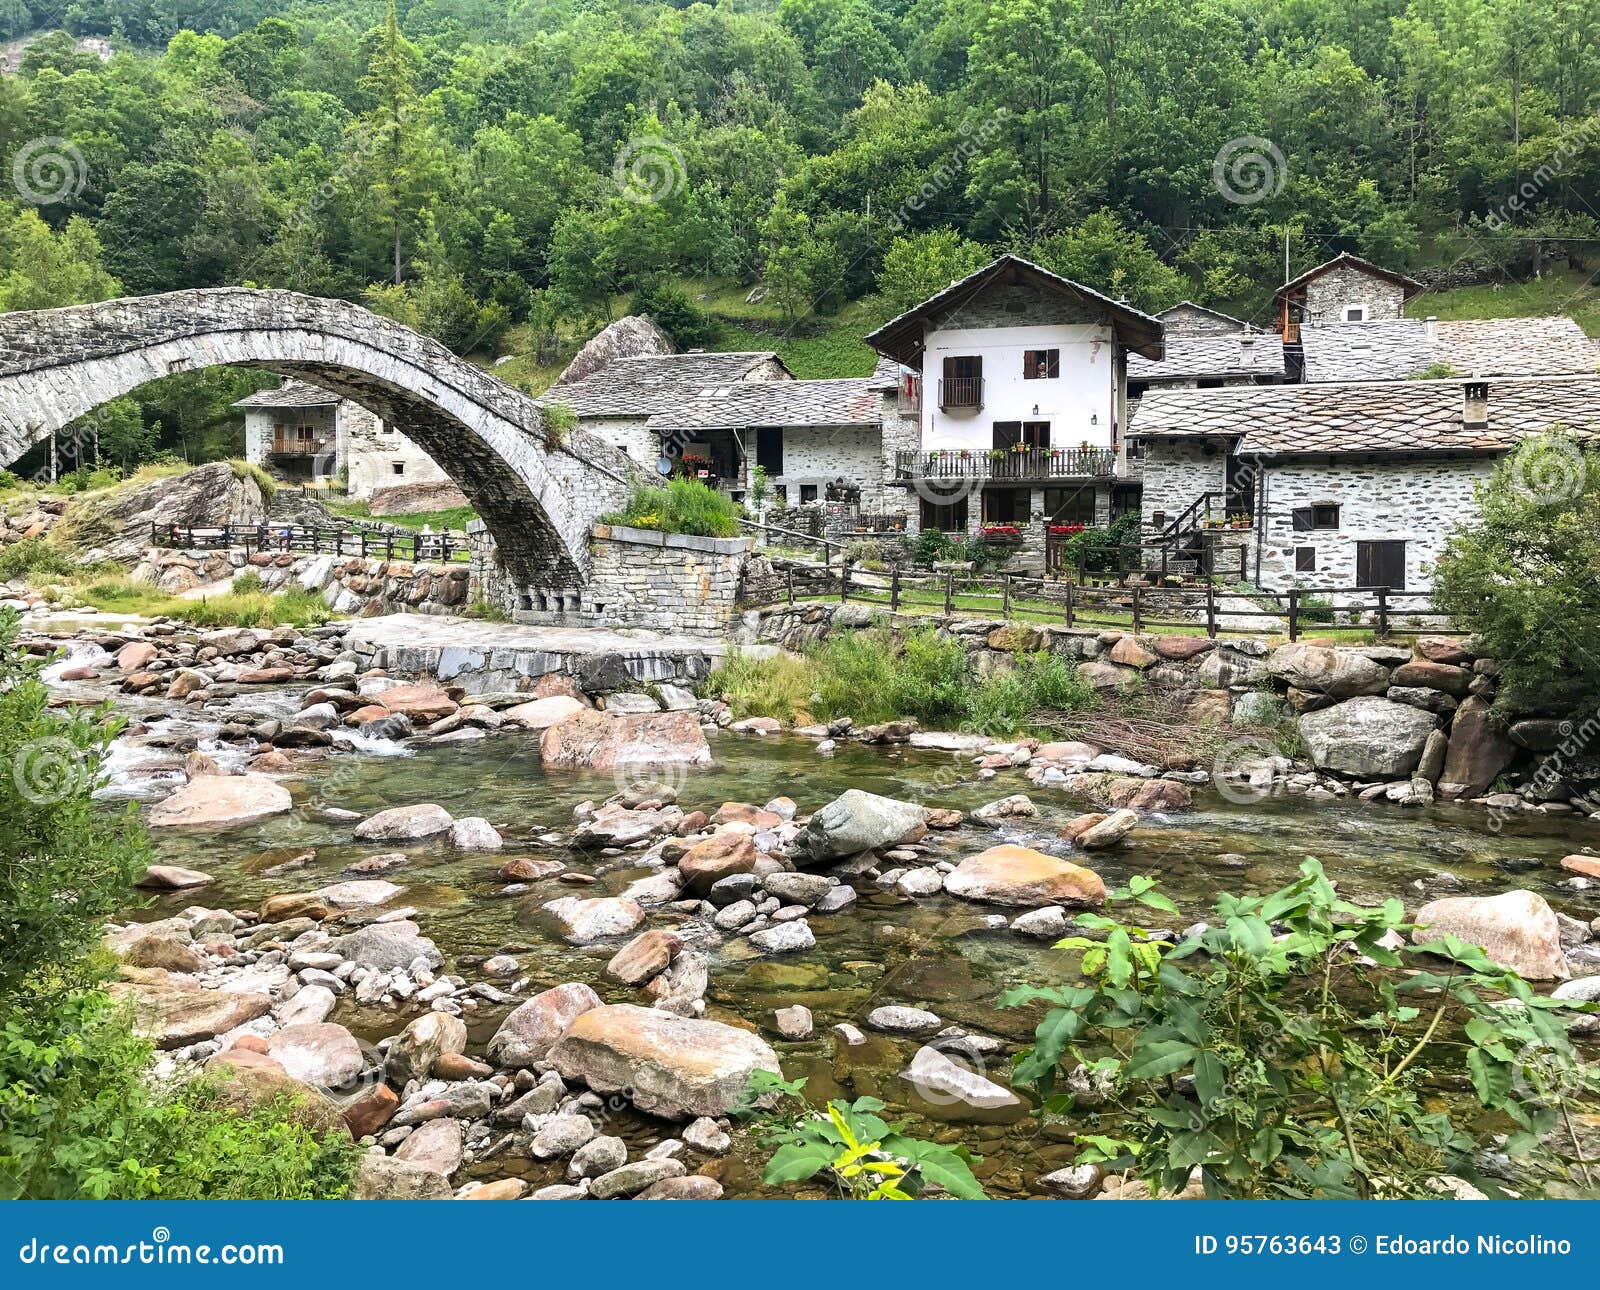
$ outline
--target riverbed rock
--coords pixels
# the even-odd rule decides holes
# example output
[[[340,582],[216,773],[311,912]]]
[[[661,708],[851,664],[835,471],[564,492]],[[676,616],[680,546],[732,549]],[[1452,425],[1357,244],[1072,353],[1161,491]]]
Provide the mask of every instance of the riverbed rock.
[[[644,920],[645,915],[641,906],[633,899],[618,897],[602,897],[592,898],[564,897],[545,903],[541,908],[555,917],[561,926],[563,936],[572,944],[583,945],[633,932]]]
[[[626,1164],[594,1179],[591,1193],[594,1198],[602,1200],[633,1196],[654,1185],[684,1176],[686,1168],[682,1161],[669,1159],[647,1159]]]
[[[134,984],[113,981],[106,986],[107,993],[134,1004],[134,1031],[164,1051],[184,1047],[229,1031],[269,1012],[272,1005],[271,995],[250,992],[226,992],[165,983]]]
[[[333,1023],[322,1022],[285,1026],[267,1039],[267,1053],[291,1077],[318,1088],[336,1088],[350,1084],[361,1075],[366,1066],[366,1058],[357,1040],[346,1027]]]
[[[611,770],[624,766],[705,765],[713,760],[696,712],[675,712],[636,714],[612,714],[586,710],[544,730],[540,743],[541,759],[545,768]]]
[[[1269,674],[1298,689],[1339,699],[1382,694],[1390,683],[1389,669],[1357,652],[1303,643],[1281,645],[1268,656],[1266,667]]]
[[[676,934],[660,929],[653,929],[641,933],[615,954],[604,969],[606,976],[630,986],[639,986],[659,975],[668,968],[682,946],[682,941]]]
[[[775,1010],[774,1019],[779,1034],[786,1040],[801,1041],[811,1039],[815,1030],[814,1018],[809,1009],[803,1005],[797,1004]]]
[[[721,1200],[725,1192],[722,1184],[713,1178],[702,1175],[687,1175],[679,1177],[670,1177],[654,1183],[637,1194],[633,1199],[640,1200]]]
[[[503,725],[512,728],[540,732],[589,710],[589,705],[577,698],[564,695],[552,695],[547,697],[516,705],[503,711],[502,716]]]
[[[443,964],[443,956],[431,939],[421,936],[417,924],[408,920],[371,925],[331,941],[326,948],[362,966],[384,973],[406,969],[415,959],[422,958],[434,969]]]
[[[413,805],[386,809],[362,820],[355,828],[355,836],[358,841],[375,842],[407,841],[423,839],[449,832],[454,822],[453,817],[441,806],[431,803]]]
[[[122,956],[123,962],[131,966],[187,974],[196,974],[206,970],[207,960],[188,943],[168,935],[150,935],[135,941]]]
[[[1564,980],[1570,976],[1562,951],[1558,918],[1543,897],[1527,890],[1515,890],[1491,897],[1450,897],[1430,902],[1416,912],[1417,927],[1411,934],[1412,943],[1421,944],[1450,934],[1467,943],[1481,946],[1492,960],[1514,970],[1531,981]]]
[[[963,860],[944,880],[944,888],[949,894],[970,900],[1013,906],[1049,906],[1080,907],[1104,904],[1107,889],[1097,873],[1061,858],[1020,846],[1004,844]]]
[[[442,1055],[465,1053],[468,1039],[466,1026],[460,1019],[445,1013],[430,1012],[411,1021],[391,1043],[385,1055],[384,1066],[386,1076],[401,1088],[410,1080],[427,1080]]]
[[[501,834],[483,817],[473,817],[455,818],[450,828],[450,845],[458,850],[480,852],[497,852],[503,849],[504,843]]]
[[[990,802],[976,809],[973,813],[973,818],[984,823],[997,826],[1004,821],[1016,819],[1037,819],[1039,814],[1038,807],[1024,794],[1015,794],[1010,796]]]
[[[556,1116],[544,1122],[537,1130],[530,1144],[529,1153],[536,1159],[557,1159],[571,1155],[597,1136],[598,1131],[593,1121],[586,1116],[574,1114]]]
[[[1135,810],[1124,808],[1112,812],[1079,835],[1075,844],[1078,848],[1086,850],[1104,849],[1118,844],[1137,826],[1139,818]]]
[[[923,1036],[932,1034],[944,1024],[936,1014],[926,1010],[902,1005],[885,1005],[873,1009],[866,1018],[865,1023],[869,1028],[890,1034],[910,1036]]]
[[[603,1005],[601,999],[588,984],[572,982],[549,988],[521,1004],[506,1017],[487,1045],[490,1060],[503,1067],[526,1068],[544,1060],[550,1049],[581,1014]]]
[[[152,807],[146,822],[150,827],[219,827],[241,825],[291,811],[293,804],[289,790],[263,774],[246,774],[235,776],[205,776],[189,782]]]
[[[434,1170],[406,1160],[374,1154],[361,1155],[351,1194],[355,1200],[410,1200],[449,1199],[452,1192],[445,1176]]]
[[[1439,796],[1447,799],[1476,797],[1483,795],[1516,755],[1516,747],[1502,725],[1493,715],[1490,701],[1474,694],[1461,703],[1450,726],[1448,750],[1438,783]]]
[[[335,1134],[343,1138],[350,1132],[337,1106],[317,1088],[291,1077],[270,1056],[232,1046],[211,1057],[204,1066],[206,1077],[215,1084],[225,1105],[235,1113],[247,1114],[271,1107],[286,1121],[323,1136]]]
[[[625,1090],[639,1110],[673,1119],[726,1114],[738,1101],[754,1070],[781,1071],[777,1055],[766,1042],[754,1034],[720,1022],[680,1017],[663,1011],[623,1004],[598,1006],[581,1013],[549,1054],[550,1065],[565,1079],[581,1081],[600,1094]]]
[[[206,885],[215,881],[212,876],[200,871],[179,866],[160,864],[148,866],[145,873],[135,885],[141,888],[159,890],[184,890]]]
[[[389,712],[404,715],[418,725],[432,724],[454,714],[459,706],[436,682],[423,681],[394,686],[376,695],[374,701]]]
[[[689,890],[698,895],[706,895],[715,883],[733,875],[754,873],[761,856],[750,835],[732,830],[717,833],[691,847],[678,861],[679,872]]]
[[[627,1147],[622,1138],[609,1135],[597,1135],[574,1152],[567,1166],[567,1177],[572,1180],[591,1179],[621,1167],[627,1160]]]
[[[405,888],[383,879],[361,879],[330,884],[306,894],[314,900],[336,909],[355,909],[375,907],[387,903],[404,892]]]
[[[617,802],[603,804],[573,833],[573,844],[582,847],[624,847],[672,830],[681,816],[676,809],[634,809]]]
[[[748,937],[750,945],[765,954],[795,953],[811,949],[816,945],[815,936],[807,921],[802,918],[774,924],[753,933]]]
[[[1019,1108],[1025,1104],[1017,1095],[934,1047],[926,1045],[918,1049],[909,1066],[901,1075],[924,1100],[939,1105],[958,1104],[980,1110]]]
[[[919,804],[890,798],[851,788],[815,812],[791,846],[791,856],[798,863],[817,864],[890,845],[926,823],[927,809]]]
[[[1466,697],[1472,677],[1471,671],[1467,668],[1434,661],[1420,660],[1404,664],[1394,670],[1391,681],[1394,687],[1419,688],[1437,691],[1459,698]]]
[[[1437,723],[1433,713],[1373,696],[1362,696],[1298,717],[1298,728],[1316,767],[1363,778],[1391,778],[1410,775],[1418,766],[1424,746]]]

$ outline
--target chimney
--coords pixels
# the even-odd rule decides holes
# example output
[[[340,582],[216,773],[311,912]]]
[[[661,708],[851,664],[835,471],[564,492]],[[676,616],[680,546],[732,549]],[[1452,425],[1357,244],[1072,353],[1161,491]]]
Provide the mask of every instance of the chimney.
[[[1473,379],[1464,383],[1463,428],[1470,430],[1482,430],[1488,427],[1488,410],[1489,390],[1488,381]]]
[[[1437,316],[1428,316],[1424,321],[1425,333],[1428,340],[1432,342],[1437,339],[1438,325],[1438,320]]]

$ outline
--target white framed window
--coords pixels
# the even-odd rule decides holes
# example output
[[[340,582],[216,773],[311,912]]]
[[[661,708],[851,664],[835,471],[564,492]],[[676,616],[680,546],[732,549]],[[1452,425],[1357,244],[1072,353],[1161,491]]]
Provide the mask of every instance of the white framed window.
[[[1367,320],[1367,307],[1363,302],[1354,304],[1345,304],[1342,319],[1346,322],[1359,322]]]

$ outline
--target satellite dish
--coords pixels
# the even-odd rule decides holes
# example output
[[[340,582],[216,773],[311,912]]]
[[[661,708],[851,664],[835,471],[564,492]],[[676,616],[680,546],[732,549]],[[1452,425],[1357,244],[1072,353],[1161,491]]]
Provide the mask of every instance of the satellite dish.
[[[659,474],[664,477],[670,477],[673,470],[673,460],[670,456],[663,454],[658,459],[656,468]]]

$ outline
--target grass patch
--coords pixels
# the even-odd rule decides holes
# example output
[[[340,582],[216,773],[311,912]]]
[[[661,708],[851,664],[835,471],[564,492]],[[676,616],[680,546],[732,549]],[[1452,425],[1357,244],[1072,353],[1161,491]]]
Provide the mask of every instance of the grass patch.
[[[0,551],[0,582],[33,577],[69,576],[76,571],[76,566],[65,554],[42,538],[22,539]]]
[[[694,479],[676,477],[661,484],[636,487],[623,510],[601,516],[599,523],[621,525],[670,533],[728,539],[738,535],[742,510],[728,498]]]
[[[335,618],[318,593],[293,585],[280,593],[267,592],[252,569],[236,577],[232,590],[222,594],[193,600],[165,594],[147,584],[135,583],[125,574],[103,575],[69,586],[70,591],[78,599],[104,612],[152,617],[167,616],[207,629],[225,627],[320,626]]]
[[[1423,318],[1431,315],[1442,319],[1511,318],[1560,314],[1573,317],[1590,337],[1600,336],[1600,288],[1593,277],[1579,270],[1547,271],[1541,278],[1520,282],[1466,287],[1440,292],[1428,292],[1414,299],[1407,307],[1407,316]]]
[[[1041,711],[1070,712],[1093,707],[1095,695],[1066,658],[1047,654],[1017,655],[1013,664],[977,681],[968,673],[965,649],[959,640],[926,628],[898,636],[883,630],[840,633],[813,647],[804,656],[780,655],[763,661],[735,653],[707,680],[707,692],[724,697],[739,718],[762,715],[800,724],[848,717],[862,725],[909,717],[929,728],[961,728],[998,737],[1029,729]]]
[[[266,500],[271,502],[278,489],[278,483],[264,468],[257,464],[238,459],[232,459],[227,462],[236,480],[254,479]]]

